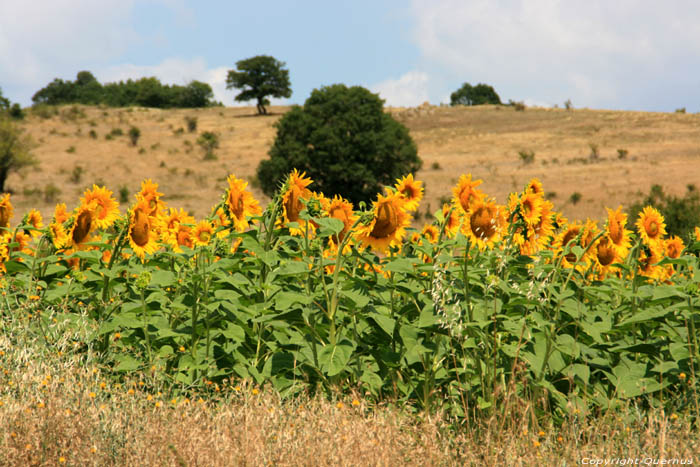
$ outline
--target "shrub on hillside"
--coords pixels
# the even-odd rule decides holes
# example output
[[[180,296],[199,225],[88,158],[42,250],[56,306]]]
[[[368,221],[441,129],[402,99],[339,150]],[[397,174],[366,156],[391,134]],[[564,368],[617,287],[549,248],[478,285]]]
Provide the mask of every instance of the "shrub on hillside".
[[[473,86],[468,83],[464,83],[461,88],[451,94],[451,100],[450,105],[465,105],[470,106],[488,104],[501,104],[500,98],[492,86],[481,83]]]
[[[407,174],[416,172],[422,164],[408,129],[383,110],[383,100],[366,89],[358,86],[348,87],[341,83],[314,90],[303,106],[294,106],[276,124],[277,136],[269,152],[270,158],[261,162],[257,170],[257,176],[265,193],[272,196],[284,178],[294,169],[304,172],[314,180],[314,189],[323,193],[327,196],[340,195],[355,203],[362,201],[369,202],[386,185]]]

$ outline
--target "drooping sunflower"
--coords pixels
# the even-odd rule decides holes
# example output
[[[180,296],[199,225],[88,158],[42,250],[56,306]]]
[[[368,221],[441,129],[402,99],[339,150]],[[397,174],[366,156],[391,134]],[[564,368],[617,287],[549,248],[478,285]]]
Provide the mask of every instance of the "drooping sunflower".
[[[416,211],[423,196],[423,181],[414,181],[413,174],[409,174],[401,179],[398,179],[395,185],[396,190],[404,196],[406,201],[405,208],[408,211]]]
[[[55,248],[59,250],[69,244],[69,238],[67,233],[62,223],[52,222],[49,226],[50,237]]]
[[[473,203],[470,210],[465,218],[466,220],[462,227],[463,233],[482,251],[487,248],[492,249],[495,243],[500,240],[505,230],[506,221],[505,216],[505,208],[497,205],[492,201],[478,200]]]
[[[483,200],[485,196],[485,194],[475,187],[479,186],[482,182],[482,180],[476,180],[472,181],[472,174],[461,175],[458,182],[457,186],[453,188],[453,199],[460,208],[466,213],[470,211],[471,207],[475,202]]]
[[[664,243],[665,254],[668,258],[675,259],[680,257],[685,247],[683,240],[677,236],[673,236],[665,240]]]
[[[147,214],[152,217],[157,217],[164,210],[166,206],[160,199],[163,194],[157,191],[159,185],[150,179],[147,179],[143,181],[142,180],[141,189],[136,195],[137,201],[144,201],[149,208]]]
[[[94,184],[91,189],[85,191],[81,201],[84,204],[96,203],[97,207],[94,221],[97,229],[108,229],[120,215],[118,202],[112,197],[113,193],[105,187],[100,187]]]
[[[388,192],[386,196],[378,195],[377,199],[373,204],[373,217],[371,221],[368,225],[362,226],[357,230],[357,237],[360,242],[371,247],[375,251],[387,252],[391,246],[399,246],[406,233],[406,228],[410,225],[411,217],[405,210],[405,200],[401,194],[397,192]]]
[[[229,186],[226,193],[226,205],[229,216],[233,223],[236,230],[240,232],[245,231],[249,225],[248,217],[258,215],[262,212],[258,202],[249,191],[246,190],[248,182],[238,179],[232,174],[226,179]]]
[[[195,227],[191,235],[192,242],[197,246],[205,246],[210,242],[214,235],[214,228],[212,224],[205,220],[201,220]]]
[[[152,207],[146,199],[139,201],[130,209],[128,214],[129,220],[128,234],[129,244],[134,253],[143,261],[146,254],[154,254],[158,249],[158,231],[155,224],[157,220],[149,215],[152,211]]]
[[[28,232],[35,238],[41,235],[41,231],[39,230],[43,228],[43,220],[40,212],[35,209],[31,209],[26,215],[23,224],[27,225],[31,225],[35,229]]]
[[[613,245],[618,251],[621,256],[625,256],[631,246],[631,240],[630,236],[632,232],[626,228],[627,214],[622,212],[622,207],[621,205],[614,211],[608,208],[606,208],[608,215],[608,221],[606,226],[607,234]]]
[[[72,222],[69,232],[68,231],[69,242],[68,246],[80,249],[85,242],[89,241],[90,233],[94,230],[95,226],[94,220],[95,214],[95,205],[91,203],[89,204],[81,204],[75,211],[71,218]]]
[[[594,253],[593,257],[598,271],[599,278],[602,279],[612,270],[612,265],[620,261],[618,249],[615,246],[609,236],[605,235],[599,239],[597,243],[594,247]]]
[[[327,213],[329,217],[337,219],[343,222],[343,230],[338,235],[338,240],[341,242],[357,219],[357,216],[354,212],[352,203],[337,195],[335,195],[329,202],[326,208]]]
[[[282,225],[287,225],[291,222],[296,222],[300,224],[300,229],[291,228],[289,233],[300,235],[305,231],[303,224],[305,222],[298,216],[304,208],[303,200],[307,200],[312,196],[312,192],[307,188],[313,181],[309,178],[305,178],[305,172],[300,173],[295,169],[289,176],[286,184],[287,188],[285,192],[282,196],[282,207],[283,209],[281,221]]]
[[[14,210],[12,204],[10,200],[10,194],[6,192],[0,199],[0,228],[9,228],[9,223],[13,215]]]
[[[464,212],[458,205],[458,203],[453,200],[452,202],[443,204],[442,209],[442,215],[445,223],[444,232],[447,237],[450,238],[454,237],[459,229]]]
[[[639,218],[635,225],[642,240],[647,246],[655,246],[659,244],[666,233],[664,218],[656,209],[647,205],[639,215]]]

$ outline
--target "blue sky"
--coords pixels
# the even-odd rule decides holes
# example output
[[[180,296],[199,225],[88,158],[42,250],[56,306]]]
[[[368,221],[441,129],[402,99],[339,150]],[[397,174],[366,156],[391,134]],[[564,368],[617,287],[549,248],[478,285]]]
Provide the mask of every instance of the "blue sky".
[[[427,100],[434,104],[449,101],[449,94],[464,82],[492,84],[503,100],[522,100],[531,105],[551,106],[571,99],[575,107],[659,111],[671,111],[684,106],[690,112],[700,111],[700,4],[692,1],[659,2],[655,1],[456,0],[406,1],[386,0],[342,2],[316,1],[287,1],[89,0],[0,0],[0,85],[6,97],[29,106],[32,94],[56,77],[73,80],[78,71],[91,70],[101,82],[155,75],[165,83],[185,84],[192,79],[208,82],[224,105],[234,105],[234,91],[225,90],[225,75],[239,60],[263,53],[286,62],[292,82],[293,97],[280,103],[303,103],[314,88],[335,83],[366,86],[394,106],[416,106]]]

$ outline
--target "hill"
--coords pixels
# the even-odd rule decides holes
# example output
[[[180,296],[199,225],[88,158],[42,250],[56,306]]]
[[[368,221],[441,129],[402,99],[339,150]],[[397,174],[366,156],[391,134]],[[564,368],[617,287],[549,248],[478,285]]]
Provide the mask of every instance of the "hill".
[[[522,112],[506,106],[440,107],[425,105],[416,108],[388,110],[410,129],[425,165],[416,177],[425,182],[426,195],[419,212],[435,212],[463,172],[484,180],[482,189],[503,204],[509,192],[519,190],[533,177],[538,177],[555,206],[570,218],[603,218],[605,207],[627,206],[657,182],[672,194],[683,194],[687,185],[700,181],[700,115],[615,111],[529,108]],[[9,177],[7,187],[12,190],[17,216],[34,207],[49,217],[56,202],[65,202],[72,210],[84,189],[94,183],[107,186],[119,200],[120,192],[130,204],[143,179],[150,178],[157,182],[170,206],[184,208],[199,217],[207,215],[224,190],[226,177],[230,172],[250,181],[255,196],[265,204],[267,200],[255,184],[255,170],[275,137],[274,123],[288,108],[272,106],[270,116],[256,116],[254,107],[187,109],[110,108],[78,106],[65,106],[30,112],[22,125],[38,144],[34,151],[40,162],[36,168]],[[206,130],[218,133],[221,142],[216,161],[203,161],[204,151],[196,144],[197,136]],[[127,135],[132,125],[142,132],[137,146],[132,146]],[[188,133],[185,117],[197,118],[197,131]],[[579,193],[579,201],[574,204],[574,193]]]

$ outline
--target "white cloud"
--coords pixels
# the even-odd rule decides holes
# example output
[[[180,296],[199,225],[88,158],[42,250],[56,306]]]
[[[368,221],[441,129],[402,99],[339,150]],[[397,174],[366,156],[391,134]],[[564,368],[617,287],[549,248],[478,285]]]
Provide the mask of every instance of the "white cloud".
[[[428,86],[429,82],[429,78],[427,73],[419,71],[411,71],[406,73],[397,79],[390,79],[376,84],[370,87],[371,91],[379,94],[382,99],[385,99],[385,104],[389,106],[402,107],[407,107],[419,105],[429,100]]]
[[[696,75],[695,65],[700,61],[700,4],[689,0],[664,3],[632,0],[576,2],[549,0],[507,0],[495,2],[491,0],[415,0],[412,7],[416,25],[414,41],[419,47],[427,66],[436,67],[451,77],[455,90],[464,80],[472,83],[483,82],[493,85],[503,99],[558,103],[570,98],[577,104],[595,107],[622,105],[634,99],[644,101],[643,91],[651,85],[668,90],[669,83],[683,78],[689,73]]]

